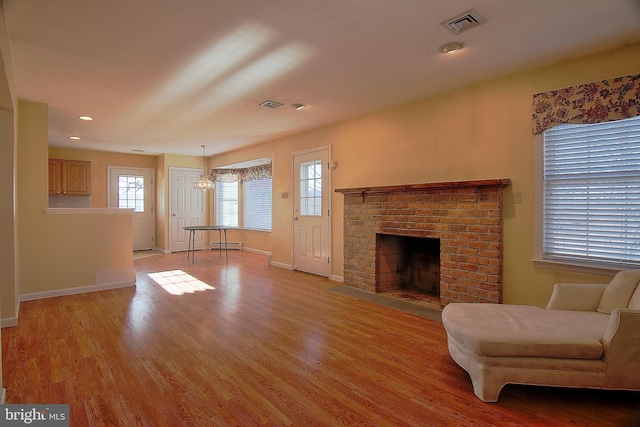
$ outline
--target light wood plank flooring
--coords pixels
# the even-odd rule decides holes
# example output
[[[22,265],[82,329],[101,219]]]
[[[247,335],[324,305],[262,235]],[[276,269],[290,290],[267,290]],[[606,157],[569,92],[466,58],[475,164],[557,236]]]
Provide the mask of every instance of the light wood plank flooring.
[[[267,266],[266,257],[246,252],[231,252],[227,263],[215,251],[197,252],[195,265],[188,262],[185,253],[159,255],[136,260],[137,287],[24,302],[20,306],[19,326],[2,329],[3,373],[8,403],[70,403],[71,426],[412,426],[545,425],[614,426],[637,425],[640,420],[640,393],[562,389],[509,385],[503,391],[497,404],[482,403],[473,394],[469,376],[450,359],[441,323],[328,291],[339,284],[320,277]],[[154,280],[148,275],[162,273]]]

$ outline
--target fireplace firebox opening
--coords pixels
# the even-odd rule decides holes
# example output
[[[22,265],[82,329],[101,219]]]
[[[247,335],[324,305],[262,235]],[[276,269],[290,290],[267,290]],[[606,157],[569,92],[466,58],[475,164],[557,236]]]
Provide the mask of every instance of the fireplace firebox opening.
[[[386,234],[378,233],[376,237],[376,292],[386,292],[399,291],[429,295],[439,298],[440,290],[440,239]]]

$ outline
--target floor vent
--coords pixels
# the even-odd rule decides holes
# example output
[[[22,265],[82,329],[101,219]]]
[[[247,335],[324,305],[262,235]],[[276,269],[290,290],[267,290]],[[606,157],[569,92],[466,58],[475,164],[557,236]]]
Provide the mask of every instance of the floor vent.
[[[469,29],[478,25],[485,23],[486,21],[475,9],[471,9],[455,17],[449,19],[441,23],[441,24],[450,29],[453,33],[457,34],[461,32]]]

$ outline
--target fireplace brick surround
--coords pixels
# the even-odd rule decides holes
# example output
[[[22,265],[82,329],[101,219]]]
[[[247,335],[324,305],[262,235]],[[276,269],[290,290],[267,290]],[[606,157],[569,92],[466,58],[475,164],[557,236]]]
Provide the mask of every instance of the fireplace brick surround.
[[[503,188],[511,184],[509,179],[492,179],[485,180],[442,182],[391,186],[348,188],[334,190],[344,195],[344,285],[374,292],[380,292],[377,280],[376,234],[383,234],[440,239],[440,306],[453,302],[479,302],[502,303],[502,222]]]

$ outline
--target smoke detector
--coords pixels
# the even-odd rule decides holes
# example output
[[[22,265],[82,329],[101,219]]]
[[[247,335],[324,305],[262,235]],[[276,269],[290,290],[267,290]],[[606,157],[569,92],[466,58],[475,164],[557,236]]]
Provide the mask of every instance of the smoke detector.
[[[463,13],[447,20],[440,24],[450,29],[453,33],[457,34],[461,32],[482,24],[486,22],[486,19],[481,16],[475,9],[471,9]]]

